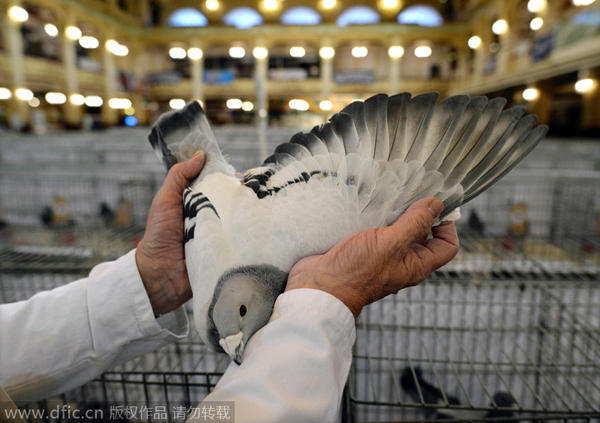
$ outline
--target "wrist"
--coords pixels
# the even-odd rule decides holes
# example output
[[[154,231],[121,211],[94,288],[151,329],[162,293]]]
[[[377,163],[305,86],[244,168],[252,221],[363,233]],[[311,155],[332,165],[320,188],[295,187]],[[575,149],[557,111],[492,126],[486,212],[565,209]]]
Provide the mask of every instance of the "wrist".
[[[155,270],[153,270],[153,261],[143,253],[142,239],[138,245],[135,254],[135,261],[145,290],[151,305],[154,315],[159,316],[166,313],[165,308],[165,304],[163,304],[164,296],[159,291],[160,283],[157,283],[158,281]]]
[[[355,318],[359,316],[364,306],[362,299],[355,291],[347,286],[344,286],[344,282],[339,280],[340,278],[326,273],[313,270],[304,270],[289,276],[285,292],[295,289],[302,289],[302,288],[319,290],[327,293],[339,299],[351,312]]]

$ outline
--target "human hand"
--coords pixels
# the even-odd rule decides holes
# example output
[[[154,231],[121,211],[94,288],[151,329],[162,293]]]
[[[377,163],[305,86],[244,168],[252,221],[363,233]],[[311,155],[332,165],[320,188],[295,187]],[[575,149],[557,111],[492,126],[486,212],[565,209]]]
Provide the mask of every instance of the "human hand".
[[[143,239],[139,242],[136,252],[136,263],[155,315],[165,314],[176,309],[192,297],[192,293],[185,264],[184,241],[183,192],[188,186],[190,181],[198,176],[205,163],[205,156],[204,152],[199,152],[187,161],[175,165],[170,169],[161,188],[153,200],[148,216],[146,229]]]
[[[458,252],[459,243],[454,223],[447,221],[431,228],[443,210],[443,203],[437,198],[427,198],[414,203],[393,225],[383,228],[372,229],[354,234],[341,241],[325,254],[307,257],[295,264],[289,274],[286,290],[305,288],[317,289],[330,293],[347,305],[356,318],[361,312],[363,307],[407,287],[417,285],[438,268],[449,262]],[[431,229],[434,238],[427,239]]]

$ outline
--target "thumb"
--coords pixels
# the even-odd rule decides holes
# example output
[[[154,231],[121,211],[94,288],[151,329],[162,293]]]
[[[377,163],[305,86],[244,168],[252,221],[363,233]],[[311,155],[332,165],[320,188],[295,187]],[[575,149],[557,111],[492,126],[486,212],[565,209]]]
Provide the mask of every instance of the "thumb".
[[[433,225],[443,210],[444,206],[442,201],[434,197],[430,197],[418,201],[412,204],[400,218],[389,228],[390,232],[390,239],[394,244],[395,248],[405,249],[416,243],[422,242],[427,236]]]
[[[167,175],[163,184],[163,189],[176,192],[180,194],[188,187],[190,181],[198,176],[205,164],[206,156],[203,151],[199,150],[190,159],[172,166]]]

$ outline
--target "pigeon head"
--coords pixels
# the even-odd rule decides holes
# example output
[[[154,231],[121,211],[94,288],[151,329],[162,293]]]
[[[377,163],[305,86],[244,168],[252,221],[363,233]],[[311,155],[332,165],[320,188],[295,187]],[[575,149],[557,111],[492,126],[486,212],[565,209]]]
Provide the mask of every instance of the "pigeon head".
[[[273,266],[267,265],[253,265],[251,266],[244,266],[228,271],[219,279],[209,311],[208,320],[210,337],[210,341],[217,350],[223,350],[238,364],[240,365],[245,346],[252,335],[266,324],[271,316],[276,299],[285,289],[288,274]]]

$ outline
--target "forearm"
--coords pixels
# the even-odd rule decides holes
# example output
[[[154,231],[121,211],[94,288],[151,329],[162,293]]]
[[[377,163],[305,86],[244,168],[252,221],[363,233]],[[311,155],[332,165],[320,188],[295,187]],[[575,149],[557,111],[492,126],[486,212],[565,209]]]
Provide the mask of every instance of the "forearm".
[[[158,320],[154,318],[150,304],[139,276],[132,251],[115,262],[104,263],[94,268],[88,277],[50,291],[39,293],[27,301],[0,305],[0,337],[2,344],[0,351],[0,383],[16,403],[22,404],[51,396],[84,384],[111,367],[134,357],[151,351],[171,341],[187,335],[187,320],[182,308]]]
[[[335,421],[352,358],[351,349],[355,339],[354,319],[348,308],[335,298],[323,292],[309,289],[299,289],[281,295],[275,305],[273,314],[268,324],[254,335],[247,345],[241,366],[232,363],[214,390],[198,407],[216,401],[234,401],[236,422],[280,422]]]

